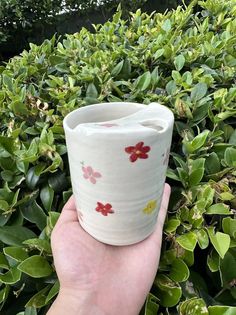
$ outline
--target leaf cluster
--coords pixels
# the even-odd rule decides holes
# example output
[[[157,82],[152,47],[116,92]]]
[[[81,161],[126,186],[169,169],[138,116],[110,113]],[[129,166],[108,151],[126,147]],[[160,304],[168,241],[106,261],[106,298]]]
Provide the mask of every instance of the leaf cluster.
[[[46,30],[44,29],[44,25],[46,22],[47,27],[51,25],[56,26],[64,20],[68,19],[67,14],[71,14],[76,13],[83,16],[91,12],[94,13],[104,11],[110,12],[120,4],[124,11],[135,10],[146,2],[146,0],[136,0],[131,3],[121,0],[106,0],[100,1],[94,0],[90,1],[84,0],[54,0],[50,1],[46,0],[35,0],[37,1],[27,0],[23,1],[19,0],[1,0],[0,5],[0,42],[9,45],[14,41],[15,36],[19,37],[19,36],[23,37],[23,40],[27,42],[27,38],[33,38],[38,36],[37,31],[41,30],[41,32],[47,34]],[[18,37],[16,41],[19,41]]]

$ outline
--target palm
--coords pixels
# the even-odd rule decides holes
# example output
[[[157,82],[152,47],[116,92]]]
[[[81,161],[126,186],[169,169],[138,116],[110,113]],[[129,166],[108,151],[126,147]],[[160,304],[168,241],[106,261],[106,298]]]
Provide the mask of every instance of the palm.
[[[87,233],[80,227],[77,217],[73,197],[66,205],[52,235],[52,245],[56,270],[62,287],[74,290],[87,291],[92,291],[96,290],[97,299],[100,305],[104,306],[108,314],[115,313],[112,309],[115,305],[119,305],[119,310],[121,314],[136,314],[141,307],[148,292],[151,286],[157,270],[160,254],[162,230],[169,198],[170,188],[166,185],[160,213],[158,219],[157,227],[154,233],[147,239],[137,244],[123,247],[116,247],[104,244],[96,240]]]

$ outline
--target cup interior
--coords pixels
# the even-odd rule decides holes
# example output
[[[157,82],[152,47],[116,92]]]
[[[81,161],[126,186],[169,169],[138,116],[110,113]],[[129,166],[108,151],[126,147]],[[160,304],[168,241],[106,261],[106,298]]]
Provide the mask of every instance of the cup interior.
[[[101,104],[91,105],[86,107],[80,108],[70,113],[65,117],[64,122],[64,126],[70,129],[75,129],[79,124],[86,123],[90,123],[105,122],[114,120],[122,118],[135,113],[145,108],[145,105],[141,104],[133,103],[129,103],[129,106],[127,106],[127,103],[103,103]],[[111,108],[112,106],[112,110],[110,110]]]
[[[141,125],[145,127],[150,128],[155,130],[159,133],[161,133],[165,132],[168,127],[168,123],[166,121],[159,119],[154,119],[156,120],[150,119],[148,120],[146,120],[139,123]]]

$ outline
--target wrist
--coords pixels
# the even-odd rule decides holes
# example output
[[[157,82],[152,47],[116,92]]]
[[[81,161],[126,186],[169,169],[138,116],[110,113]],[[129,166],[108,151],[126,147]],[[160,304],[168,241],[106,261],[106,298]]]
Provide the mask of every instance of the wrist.
[[[102,315],[108,315],[102,310],[98,307],[96,302],[95,293],[83,291],[76,291],[69,289],[62,288],[64,289],[60,289],[59,293],[57,297],[52,306],[46,315],[62,315],[66,314],[75,315],[87,315],[91,314]]]

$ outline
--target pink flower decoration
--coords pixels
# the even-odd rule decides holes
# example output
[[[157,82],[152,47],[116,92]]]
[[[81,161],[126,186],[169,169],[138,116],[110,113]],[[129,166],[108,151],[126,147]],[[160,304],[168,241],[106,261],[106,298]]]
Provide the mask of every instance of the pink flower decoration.
[[[114,212],[113,208],[112,210],[112,205],[108,203],[106,204],[102,204],[101,202],[97,202],[97,206],[95,210],[98,212],[100,212],[102,215],[107,216],[109,214],[115,213]]]
[[[96,178],[100,178],[101,176],[102,175],[98,172],[93,170],[91,166],[87,166],[87,167],[82,166],[82,169],[84,173],[83,176],[85,179],[89,179],[91,183],[96,184]]]

